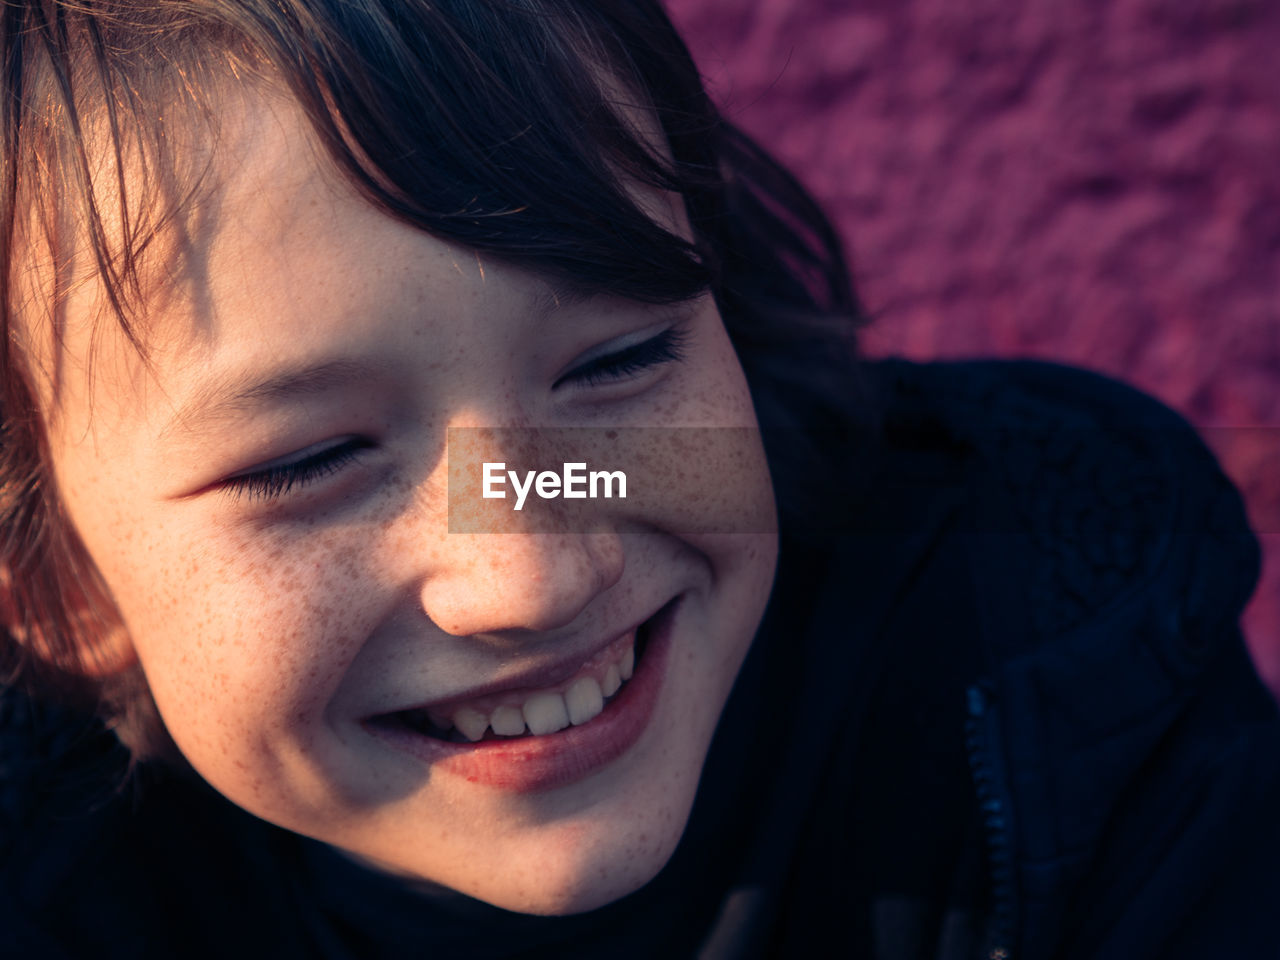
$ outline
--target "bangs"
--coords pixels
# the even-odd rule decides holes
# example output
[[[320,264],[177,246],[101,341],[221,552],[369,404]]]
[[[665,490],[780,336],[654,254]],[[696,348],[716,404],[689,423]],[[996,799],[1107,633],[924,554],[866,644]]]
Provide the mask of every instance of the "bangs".
[[[137,344],[129,317],[141,305],[141,257],[158,233],[189,207],[202,179],[197,149],[178,127],[183,122],[210,123],[217,143],[217,90],[255,79],[281,87],[299,103],[333,163],[374,206],[435,236],[546,275],[565,289],[659,303],[687,300],[715,285],[715,259],[696,224],[692,238],[679,235],[644,211],[637,187],[682,194],[689,210],[708,208],[718,178],[710,141],[718,120],[682,45],[683,63],[673,61],[666,22],[634,6],[535,0],[457,0],[441,3],[353,0],[332,3],[118,0],[109,3],[6,6],[5,31],[35,48],[27,77],[17,78],[26,103],[6,125],[27,183],[10,182],[9,215],[17,208],[79,210],[108,302]],[[623,47],[619,35],[655,42]]]
[[[286,74],[335,160],[378,206],[424,231],[547,274],[587,293],[609,293],[652,303],[688,299],[713,284],[713,264],[706,245],[672,233],[638,206],[629,185],[672,191],[691,198],[718,182],[714,157],[688,155],[715,126],[715,112],[703,95],[691,61],[675,84],[695,92],[676,105],[654,86],[681,68],[667,57],[644,60],[617,45],[617,36],[644,36],[643,23],[617,24],[605,5],[527,0],[520,2],[421,4],[350,3],[321,8],[335,19],[318,27],[309,65],[298,61]],[[282,43],[271,59],[297,54]],[[279,37],[294,37],[300,25],[290,25]],[[323,42],[345,37],[338,47]]]

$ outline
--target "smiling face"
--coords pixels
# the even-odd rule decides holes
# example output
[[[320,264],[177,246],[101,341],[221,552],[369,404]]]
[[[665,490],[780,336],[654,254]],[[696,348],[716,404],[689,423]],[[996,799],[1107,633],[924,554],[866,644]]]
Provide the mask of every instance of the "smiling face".
[[[711,298],[671,307],[565,296],[539,277],[445,243],[373,209],[319,159],[305,122],[289,104],[255,95],[228,107],[218,191],[147,319],[147,364],[110,321],[91,332],[101,292],[90,282],[70,298],[60,352],[31,333],[36,367],[62,370],[57,391],[43,383],[51,456],[64,507],[105,580],[169,732],[191,765],[223,795],[258,816],[381,865],[520,912],[565,913],[590,909],[637,889],[665,864],[683,830],[715,725],[762,616],[777,557],[772,491],[758,446],[714,471],[695,454],[653,469],[664,496],[590,501],[587,532],[448,533],[446,433],[456,427],[749,427],[756,424],[744,377]],[[754,532],[684,533],[688,504],[697,504],[706,529],[741,529],[740,516],[761,518]],[[652,193],[643,200],[675,229],[687,230],[678,201]],[[624,675],[630,647],[638,645],[634,676],[599,706]],[[528,721],[523,737],[495,740],[518,717]],[[558,702],[576,723],[556,732]]]

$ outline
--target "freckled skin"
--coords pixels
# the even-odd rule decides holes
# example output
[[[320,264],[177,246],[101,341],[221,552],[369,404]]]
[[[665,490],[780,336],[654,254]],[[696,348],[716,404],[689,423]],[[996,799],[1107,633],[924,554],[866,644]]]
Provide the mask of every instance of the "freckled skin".
[[[588,910],[639,888],[664,865],[683,831],[713,729],[762,615],[777,560],[772,491],[758,446],[744,455],[698,445],[675,459],[676,441],[657,438],[646,449],[660,494],[589,502],[590,532],[528,533],[514,517],[503,533],[448,533],[445,437],[449,427],[608,427],[622,445],[630,427],[755,427],[755,417],[742,374],[712,300],[703,299],[685,315],[685,358],[604,386],[551,388],[587,352],[654,325],[653,308],[617,300],[568,307],[538,321],[531,306],[548,287],[536,276],[446,245],[371,208],[319,162],[301,116],[287,103],[248,93],[226,104],[220,229],[199,238],[211,269],[149,320],[158,337],[147,369],[108,322],[97,341],[94,377],[69,377],[57,399],[50,441],[57,483],[68,512],[109,587],[170,734],[194,768],[224,795],[260,817],[326,842],[405,877],[442,884],[508,909],[551,914]],[[599,643],[682,594],[666,677],[649,727],[629,751],[575,783],[522,795],[437,772],[369,733],[365,718],[467,691],[525,666]],[[334,358],[368,362],[375,372],[358,383],[267,405],[174,421],[175,413],[219,376]],[[224,482],[271,462],[355,436],[371,440],[356,460],[273,501],[234,496]],[[67,369],[83,371],[89,352],[92,284],[68,306]],[[686,229],[678,204],[656,198],[676,229]],[[694,514],[711,533],[687,533]]]

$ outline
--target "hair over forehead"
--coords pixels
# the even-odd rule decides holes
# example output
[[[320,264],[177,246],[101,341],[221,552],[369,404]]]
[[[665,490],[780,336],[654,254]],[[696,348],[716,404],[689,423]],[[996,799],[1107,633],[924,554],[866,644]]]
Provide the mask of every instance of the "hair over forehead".
[[[519,263],[577,287],[659,302],[684,299],[707,287],[713,279],[706,247],[673,235],[639,209],[624,186],[629,179],[695,196],[716,171],[703,143],[716,120],[687,54],[663,17],[651,4],[518,0],[458,0],[430,3],[401,0],[280,0],[270,3],[235,0],[83,0],[6,4],[0,17],[15,95],[3,119],[11,160],[3,209],[10,239],[21,209],[74,211],[110,305],[127,326],[130,300],[140,292],[140,256],[176,211],[184,209],[203,172],[190,149],[190,123],[217,121],[216,91],[269,76],[300,104],[334,163],[375,205],[446,240]],[[623,90],[656,113],[675,160],[634,128]]]

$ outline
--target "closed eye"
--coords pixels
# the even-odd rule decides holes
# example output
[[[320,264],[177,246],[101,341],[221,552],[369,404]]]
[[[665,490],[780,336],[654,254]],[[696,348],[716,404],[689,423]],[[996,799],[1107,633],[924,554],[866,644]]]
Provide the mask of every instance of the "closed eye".
[[[620,380],[649,368],[682,360],[687,336],[684,332],[673,328],[668,328],[652,338],[610,354],[595,358],[569,371],[553,384],[553,390],[570,383],[592,386],[612,381]]]
[[[337,472],[375,445],[365,438],[356,437],[323,448],[294,460],[273,464],[223,480],[218,486],[235,497],[250,500],[272,500],[280,498],[294,489],[305,486]]]

